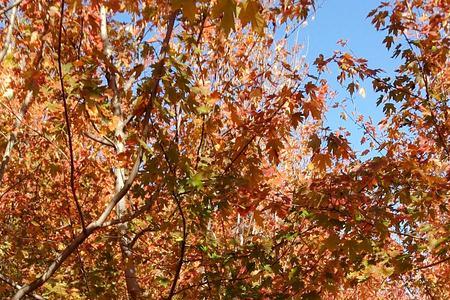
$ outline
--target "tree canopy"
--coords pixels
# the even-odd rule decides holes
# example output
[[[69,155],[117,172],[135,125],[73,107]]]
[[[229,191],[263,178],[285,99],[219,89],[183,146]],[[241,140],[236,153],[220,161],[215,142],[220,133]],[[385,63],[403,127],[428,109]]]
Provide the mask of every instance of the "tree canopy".
[[[385,34],[384,44],[399,66],[387,77],[382,65],[377,67],[343,47],[313,59],[311,65],[299,57],[299,47],[287,47],[292,35],[316,11],[318,2],[307,0],[0,0],[0,134],[0,298],[18,299],[450,299],[450,116],[450,2],[446,0],[394,0],[381,2],[367,15],[375,29]],[[324,118],[331,99],[339,106],[329,80],[337,81],[348,94],[365,94],[362,83],[369,83],[380,98],[364,100],[376,102],[385,117],[378,123],[373,123],[369,115],[344,114],[364,132],[359,149],[349,142],[349,129],[330,130]]]

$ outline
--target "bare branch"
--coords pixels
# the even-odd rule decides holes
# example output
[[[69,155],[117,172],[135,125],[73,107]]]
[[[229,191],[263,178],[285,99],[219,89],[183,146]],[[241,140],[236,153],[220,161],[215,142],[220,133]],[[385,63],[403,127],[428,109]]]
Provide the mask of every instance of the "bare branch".
[[[19,112],[17,116],[16,115],[16,120],[14,124],[14,128],[9,135],[7,144],[3,154],[3,156],[0,167],[0,185],[1,185],[5,171],[10,159],[12,150],[15,145],[17,141],[17,136],[19,132],[19,128],[33,98],[33,91],[28,91],[22,104]]]
[[[203,145],[205,132],[205,121],[203,116],[201,132],[200,142],[197,149],[196,157],[196,161],[194,169],[197,170],[199,162],[200,162],[201,154],[201,150]]]
[[[12,11],[10,19],[10,22],[8,26],[8,29],[5,40],[4,42],[2,51],[0,53],[0,61],[1,63],[4,59],[9,49],[11,43],[13,30],[14,29],[15,21],[17,13],[17,5],[15,5],[11,6]],[[4,8],[5,12],[9,10],[9,9],[5,10]],[[1,13],[4,13],[4,11],[1,11]]]
[[[55,259],[41,276],[40,276],[31,283],[20,288],[12,299],[17,300],[32,292],[44,284],[59,268],[72,253],[92,234],[97,230],[102,227],[109,215],[120,200],[124,197],[131,187],[137,175],[142,158],[142,149],[140,148],[133,167],[128,178],[125,182],[124,187],[119,192],[114,195],[98,219],[87,226],[85,230],[81,231],[59,255]]]
[[[115,146],[113,142],[108,139],[107,139],[103,137],[98,137],[88,132],[85,132],[84,135],[92,140],[101,144],[107,146],[115,148]]]
[[[70,158],[70,182],[71,190],[72,194],[81,223],[84,232],[86,230],[86,226],[81,207],[76,193],[75,182],[75,170],[73,148],[71,129],[70,121],[68,113],[68,109],[66,95],[64,85],[62,66],[61,58],[62,38],[62,29],[64,14],[64,0],[61,0],[59,31],[58,40],[58,47],[57,51],[58,57],[58,68],[60,84],[63,103],[64,109],[64,116],[66,125],[67,133],[67,138],[69,150]]]
[[[173,196],[177,205],[178,210],[180,214],[182,221],[182,234],[183,234],[180,247],[180,254],[176,269],[175,275],[173,280],[172,283],[168,298],[167,299],[171,300],[175,294],[176,292],[176,288],[178,280],[180,276],[181,271],[184,260],[185,253],[186,249],[187,231],[187,225],[186,220],[181,204],[181,202],[176,193],[173,193]]]
[[[16,1],[12,4],[11,5],[0,10],[0,14],[3,14],[7,12],[12,9],[17,8],[17,6],[19,6],[23,0],[18,0]]]
[[[18,289],[22,288],[20,285],[15,282],[10,278],[0,273],[0,280],[4,282],[10,286],[16,289]],[[31,293],[31,297],[38,300],[43,300],[45,299],[41,296],[33,293],[32,295]]]
[[[154,232],[158,230],[159,230],[159,228],[154,226],[152,225],[154,224],[150,224],[150,225],[143,229],[137,233],[135,235],[131,241],[130,241],[129,245],[130,249],[131,247],[132,249],[135,244],[145,233],[150,232]]]
[[[114,116],[118,121],[115,128],[114,137],[114,142],[116,153],[119,154],[125,152],[125,146],[124,142],[127,136],[124,130],[125,124],[122,110],[121,95],[118,88],[117,77],[117,69],[114,65],[111,43],[108,36],[107,19],[107,9],[104,5],[100,5],[100,18],[101,19],[100,34],[103,44],[103,53],[106,60],[106,77],[109,86],[113,92],[111,99],[112,112]],[[127,222],[122,222],[117,224],[117,229],[119,236],[119,244],[121,251],[127,289],[130,299],[137,299],[141,293],[141,289],[136,276],[136,269],[133,254],[129,247],[128,234],[128,227]],[[116,192],[122,188],[125,176],[125,169],[121,167],[114,167],[115,183],[115,190]],[[124,196],[118,203],[116,207],[117,216],[120,218],[127,212],[127,200]]]
[[[448,257],[447,257],[438,261],[416,268],[416,270],[420,270],[428,268],[433,267],[442,263],[446,262],[450,260],[450,256]]]
[[[52,275],[56,272],[67,259],[89,236],[102,227],[119,201],[127,194],[138,174],[143,155],[143,150],[140,146],[134,164],[127,179],[124,183],[122,189],[113,196],[102,213],[97,220],[91,223],[87,226],[85,231],[80,232],[70,243],[53,261],[47,268],[45,272],[28,285],[25,285],[17,291],[12,300],[17,300],[21,299],[26,295],[32,292],[41,286],[50,279]],[[178,11],[176,11],[170,16],[168,28],[164,42],[165,47],[161,50],[167,53],[169,41],[171,36]],[[150,101],[146,109],[146,113],[143,122],[144,126],[143,135],[145,139],[148,135],[149,127],[150,107],[154,97],[156,96],[156,93],[152,93],[151,96]],[[158,84],[162,75],[162,71],[155,73],[155,83]]]

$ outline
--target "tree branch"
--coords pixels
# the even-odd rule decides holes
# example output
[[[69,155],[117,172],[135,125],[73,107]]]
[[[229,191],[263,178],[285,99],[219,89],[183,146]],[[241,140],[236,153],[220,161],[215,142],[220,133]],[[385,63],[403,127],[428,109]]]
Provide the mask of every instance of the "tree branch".
[[[127,179],[124,183],[122,189],[113,196],[100,216],[93,222],[88,225],[85,231],[80,232],[70,243],[53,261],[47,268],[45,272],[28,285],[25,285],[17,291],[12,300],[17,300],[21,299],[26,295],[32,292],[44,284],[61,266],[67,259],[89,236],[102,227],[119,201],[127,194],[138,174],[143,155],[143,148],[140,146],[134,164]],[[173,29],[175,20],[179,11],[175,11],[170,18],[167,32],[164,41],[163,48],[165,54],[167,51],[169,42]],[[143,121],[144,127],[143,134],[144,138],[147,138],[149,130],[150,107],[154,97],[156,96],[156,92],[152,93],[147,106],[145,116]],[[162,75],[162,72],[155,73],[155,82],[157,87]]]
[[[153,224],[151,224],[137,233],[135,235],[131,241],[130,240],[129,247],[132,248],[133,248],[135,244],[139,239],[142,236],[146,233],[149,232],[153,232],[158,230],[160,229],[151,225]]]
[[[76,193],[75,182],[75,170],[73,148],[72,137],[69,118],[68,111],[66,96],[64,85],[62,65],[61,59],[62,37],[62,29],[64,14],[64,0],[61,0],[60,5],[61,5],[60,12],[59,32],[58,37],[58,47],[57,51],[58,57],[58,68],[60,84],[63,103],[64,109],[64,115],[67,131],[67,138],[69,150],[70,158],[70,183],[72,195],[74,200],[81,224],[84,232],[86,230],[86,226],[85,222],[79,201]]]
[[[16,118],[13,129],[9,135],[7,144],[3,154],[2,161],[0,167],[0,185],[1,185],[6,168],[9,162],[12,150],[16,143],[20,127],[25,116],[33,99],[33,91],[29,88],[22,103],[18,115],[11,111]],[[34,68],[38,69],[41,63],[44,45],[44,42],[42,42],[40,47],[34,60],[33,61],[33,66],[37,66]],[[48,32],[48,27],[47,23],[44,23],[44,31],[40,34],[39,39]],[[44,138],[49,139],[44,136]],[[35,131],[34,129],[31,130]]]
[[[4,282],[10,286],[16,289],[18,289],[22,288],[21,286],[8,277],[0,273],[0,280]],[[32,295],[31,293],[31,297],[38,300],[43,300],[45,299],[41,296],[33,293]]]
[[[417,269],[415,270],[420,270],[436,266],[436,265],[446,262],[450,260],[450,256],[448,257],[447,257],[441,260],[431,263],[430,264],[415,268]]]
[[[12,150],[17,141],[17,136],[19,132],[19,128],[33,98],[33,91],[28,91],[22,104],[18,114],[16,117],[16,120],[14,124],[14,128],[9,135],[7,144],[3,154],[2,160],[0,166],[0,185],[2,184],[3,178],[5,171],[10,159]]]
[[[150,199],[146,201],[146,203],[141,207],[134,211],[133,213],[125,215],[116,219],[106,222],[101,226],[103,227],[107,227],[127,222],[132,220],[138,217],[143,213],[147,211],[153,203],[153,201],[159,194],[160,188],[158,188],[152,195]]]
[[[13,30],[14,28],[16,15],[17,13],[17,6],[15,6],[11,8],[13,9],[13,10],[11,14],[10,22],[8,26],[8,29],[5,40],[4,42],[2,51],[0,53],[0,61],[1,63],[4,59],[9,49],[11,43]]]
[[[110,147],[115,148],[115,147],[114,143],[107,139],[102,137],[98,137],[88,132],[85,132],[84,135],[90,139],[103,145]]]
[[[3,14],[7,12],[12,9],[17,8],[18,4],[19,6],[23,0],[18,0],[12,4],[11,5],[0,10],[0,14]]]
[[[172,299],[176,292],[176,288],[178,280],[179,279],[183,263],[186,250],[187,228],[186,218],[185,217],[181,204],[181,202],[177,195],[173,192],[172,194],[175,200],[176,204],[182,220],[182,233],[183,235],[180,247],[180,256],[178,261],[174,278],[172,282],[171,288],[167,299],[170,300]]]
[[[143,150],[140,148],[133,167],[128,178],[120,191],[114,195],[102,213],[97,220],[91,223],[73,239],[70,243],[53,261],[42,275],[35,279],[32,283],[25,285],[20,289],[17,292],[12,299],[17,300],[32,292],[44,284],[59,268],[72,253],[92,234],[97,230],[102,227],[109,215],[120,200],[124,197],[131,187],[137,175],[142,158]]]
[[[117,121],[114,131],[114,142],[116,153],[118,156],[125,151],[125,141],[127,136],[124,130],[125,125],[122,108],[121,93],[118,88],[117,73],[119,68],[115,66],[111,44],[108,33],[107,20],[107,9],[104,5],[100,5],[100,37],[103,43],[103,53],[105,57],[105,64],[106,68],[105,73],[108,85],[113,92],[111,99],[112,112]],[[122,256],[121,264],[124,265],[124,270],[127,292],[131,300],[138,299],[141,293],[141,289],[136,276],[136,269],[133,254],[128,245],[128,226],[127,222],[122,222],[117,224],[118,241]],[[122,188],[125,176],[125,169],[122,167],[114,167],[113,171],[115,176],[115,190],[116,192]],[[127,212],[127,198],[123,197],[118,203],[116,207],[116,213],[119,219]]]

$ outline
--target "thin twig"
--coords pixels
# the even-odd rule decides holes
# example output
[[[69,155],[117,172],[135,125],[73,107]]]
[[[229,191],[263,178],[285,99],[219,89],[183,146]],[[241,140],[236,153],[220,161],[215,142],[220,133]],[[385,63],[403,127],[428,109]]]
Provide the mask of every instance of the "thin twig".
[[[415,268],[417,269],[415,270],[420,270],[436,266],[436,265],[446,262],[450,260],[450,256],[448,257],[447,257],[441,260],[431,263],[430,264]]]
[[[109,140],[105,138],[101,137],[98,137],[88,132],[85,132],[84,135],[90,139],[101,144],[109,147],[116,148],[114,144]]]
[[[74,251],[92,234],[102,227],[119,201],[127,194],[134,182],[139,172],[143,156],[143,148],[140,146],[135,161],[130,173],[121,190],[113,196],[100,216],[94,221],[87,226],[85,231],[80,232],[70,243],[52,262],[42,274],[29,284],[24,286],[13,296],[12,300],[17,300],[21,299],[26,295],[34,291],[48,281]],[[148,138],[149,128],[149,118],[151,109],[149,108],[154,99],[151,97],[146,109],[146,114],[143,121],[144,127],[143,134],[144,138]],[[168,49],[168,45],[178,11],[174,12],[169,20],[169,25],[165,40],[167,45],[164,49]],[[155,74],[155,82],[160,82],[161,73]]]
[[[23,0],[18,0],[12,4],[11,5],[0,10],[0,14],[3,14],[14,8],[15,8],[19,5],[20,5]]]
[[[448,156],[450,156],[450,150],[446,142],[446,139],[443,134],[439,125],[433,108],[431,105],[430,89],[428,80],[428,76],[425,73],[425,69],[424,62],[420,60],[414,51],[412,43],[405,33],[403,31],[403,35],[408,44],[410,49],[413,54],[413,56],[417,62],[423,77],[425,86],[426,98],[425,104],[429,109],[432,121],[437,133],[439,140],[444,148],[444,149]]]
[[[158,227],[154,227],[153,224],[150,224],[150,225],[143,229],[137,233],[135,235],[131,241],[130,240],[129,247],[132,248],[133,248],[135,244],[145,233],[149,232],[153,232],[159,230],[159,228]]]
[[[21,287],[20,285],[15,282],[10,278],[0,273],[0,280],[4,282],[10,286],[16,289],[20,289]],[[38,300],[43,300],[45,299],[41,296],[33,293],[32,295],[31,293],[31,297]]]
[[[179,279],[183,263],[186,250],[187,230],[187,225],[186,220],[181,204],[181,202],[177,195],[173,192],[172,194],[175,200],[179,212],[182,220],[182,234],[183,234],[180,247],[180,254],[176,269],[175,275],[173,280],[172,283],[168,298],[166,299],[170,300],[172,299],[176,292],[176,288],[178,280]]]
[[[83,231],[86,231],[86,226],[85,222],[79,201],[76,194],[75,181],[75,170],[73,149],[72,138],[71,130],[66,97],[64,85],[62,65],[61,59],[62,37],[62,29],[64,13],[64,0],[61,0],[59,31],[58,40],[58,47],[57,51],[58,57],[58,68],[61,91],[64,108],[64,114],[67,131],[67,138],[69,150],[70,158],[70,182],[71,190],[79,217],[82,225]]]
[[[123,215],[122,217],[105,222],[102,226],[107,227],[127,222],[132,220],[140,216],[140,215],[148,210],[154,202],[154,199],[158,196],[161,189],[162,188],[158,188],[146,202],[145,204],[131,213],[126,215]]]

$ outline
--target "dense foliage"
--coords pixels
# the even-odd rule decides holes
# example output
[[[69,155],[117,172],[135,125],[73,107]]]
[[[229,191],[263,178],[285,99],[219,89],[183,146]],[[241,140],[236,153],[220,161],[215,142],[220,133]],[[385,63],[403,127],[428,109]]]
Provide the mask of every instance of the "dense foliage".
[[[83,0],[0,0],[1,23],[0,142],[0,297],[52,299],[448,299],[450,295],[450,211],[450,106],[450,2],[446,0],[395,0],[383,2],[368,15],[375,28],[386,34],[384,42],[399,64],[393,76],[385,77],[382,68],[343,50],[320,55],[311,66],[298,56],[299,47],[288,47],[291,35],[316,10],[314,0]],[[347,130],[331,131],[323,119],[334,94],[327,81],[331,69],[339,71],[334,77],[350,94],[365,93],[361,82],[370,82],[380,97],[375,100],[385,116],[379,124],[373,124],[368,116],[355,116],[352,120],[365,132],[360,146],[368,150],[358,152],[348,140]]]

